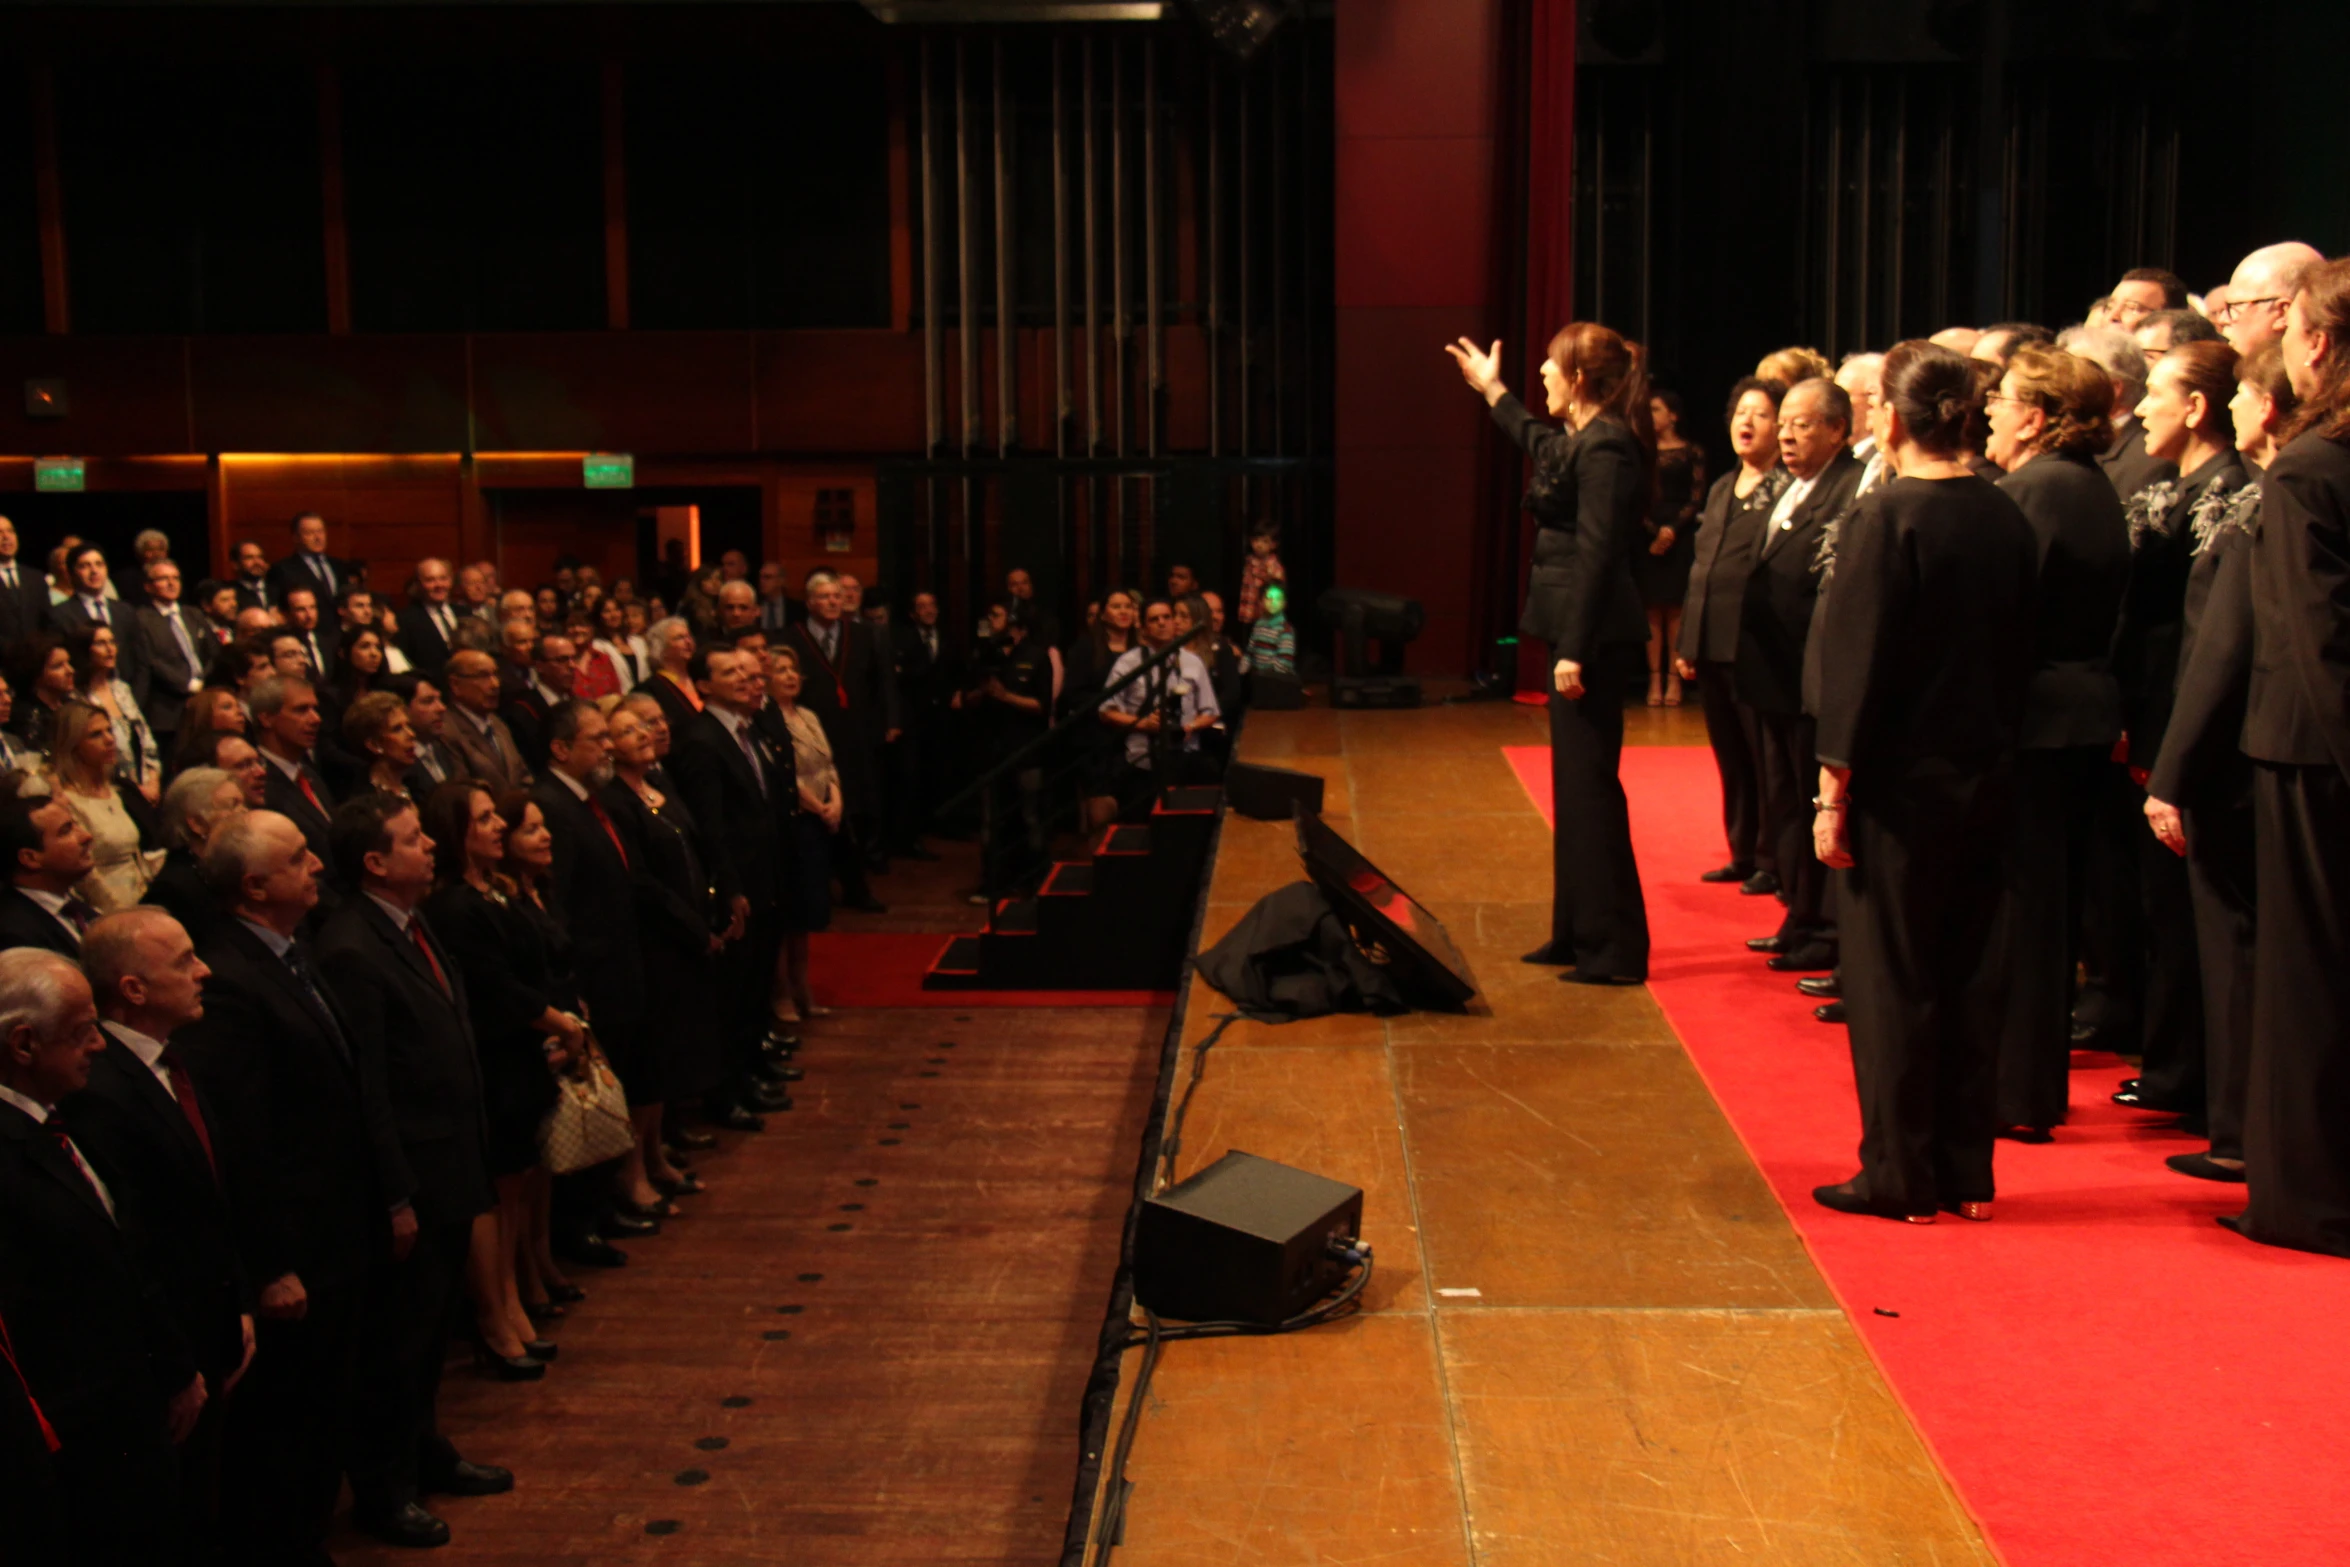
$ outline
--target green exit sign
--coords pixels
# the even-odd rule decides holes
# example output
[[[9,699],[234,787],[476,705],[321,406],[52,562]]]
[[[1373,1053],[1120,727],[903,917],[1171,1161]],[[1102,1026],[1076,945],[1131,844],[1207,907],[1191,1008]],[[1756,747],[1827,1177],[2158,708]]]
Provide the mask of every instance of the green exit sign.
[[[633,455],[625,453],[589,453],[583,457],[583,475],[585,488],[624,489],[633,487]]]
[[[83,459],[63,457],[36,458],[34,472],[36,492],[80,492],[86,489],[86,473]]]

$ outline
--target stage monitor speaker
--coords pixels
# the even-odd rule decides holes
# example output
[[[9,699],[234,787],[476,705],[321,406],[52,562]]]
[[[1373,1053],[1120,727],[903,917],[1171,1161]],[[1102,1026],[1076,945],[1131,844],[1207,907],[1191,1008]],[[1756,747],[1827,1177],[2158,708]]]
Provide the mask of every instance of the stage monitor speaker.
[[[1273,767],[1235,762],[1228,766],[1224,782],[1225,796],[1234,810],[1257,820],[1290,820],[1299,808],[1318,817],[1324,802],[1325,781],[1320,775]]]
[[[1335,1290],[1352,1264],[1340,1252],[1360,1231],[1363,1192],[1355,1187],[1235,1150],[1142,1205],[1135,1231],[1134,1282],[1136,1300],[1161,1317],[1192,1321],[1240,1321],[1273,1327],[1306,1311]]]
[[[1454,1010],[1462,1009],[1478,990],[1474,976],[1437,918],[1414,900],[1325,822],[1300,810],[1296,817],[1298,850],[1310,878],[1325,892],[1338,916],[1354,930],[1359,941],[1383,949],[1399,988],[1413,1005]]]

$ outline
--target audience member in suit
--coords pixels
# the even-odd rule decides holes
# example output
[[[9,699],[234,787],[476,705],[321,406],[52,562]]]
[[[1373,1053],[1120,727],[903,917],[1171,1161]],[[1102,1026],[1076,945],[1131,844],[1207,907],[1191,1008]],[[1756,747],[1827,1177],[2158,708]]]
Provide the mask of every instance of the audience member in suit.
[[[321,731],[322,719],[315,687],[304,679],[273,675],[257,684],[252,693],[253,738],[267,767],[264,796],[267,807],[295,822],[324,865],[333,863],[322,851],[329,847],[329,826],[335,802],[330,786],[309,759]]]
[[[19,537],[11,520],[0,515],[0,648],[17,643],[47,623],[48,597],[40,571],[20,559]]]
[[[807,621],[792,627],[785,639],[800,661],[804,688],[803,703],[824,728],[840,773],[846,817],[842,830],[833,836],[833,862],[845,906],[870,912],[887,912],[865,883],[866,851],[878,845],[886,799],[882,791],[879,760],[882,747],[897,736],[887,720],[893,705],[891,664],[874,645],[871,629],[844,612],[840,585],[834,573],[818,570],[806,578]]]
[[[53,1460],[56,1437],[20,1372],[5,1320],[0,1320],[0,1518],[7,1519],[10,1560],[17,1567],[69,1567],[68,1547]]]
[[[200,871],[202,851],[213,832],[248,809],[242,783],[227,770],[201,765],[181,772],[166,790],[159,811],[159,834],[167,847],[162,867],[148,887],[142,902],[169,912],[193,938],[204,935],[221,915],[218,905]]]
[[[257,1343],[253,1367],[227,1411],[222,1521],[232,1560],[281,1567],[316,1567],[340,1484],[363,1297],[389,1254],[388,1205],[376,1161],[386,1107],[363,1090],[346,1009],[325,988],[300,933],[318,903],[320,866],[294,822],[272,811],[247,811],[219,823],[205,843],[200,869],[221,913],[196,942],[207,969],[203,1016],[180,1031],[175,1042],[203,1086],[215,1153],[226,1179],[244,1277],[254,1291]]]
[[[495,1206],[488,1166],[480,1071],[460,969],[419,910],[433,883],[432,845],[413,803],[371,791],[337,808],[332,837],[338,870],[353,895],[325,922],[318,943],[318,966],[345,1009],[364,1086],[388,1111],[378,1125],[377,1160],[393,1211],[393,1265],[369,1305],[371,1355],[361,1368],[350,1467],[356,1525],[393,1544],[436,1545],[449,1538],[447,1525],[419,1504],[426,1492],[479,1496],[512,1489],[512,1475],[504,1469],[467,1463],[438,1428],[436,1406],[447,1332],[476,1217]]]
[[[531,784],[533,773],[506,724],[497,714],[500,692],[496,662],[486,653],[468,648],[453,653],[446,667],[445,678],[450,711],[444,721],[442,737],[460,764],[461,775],[479,779],[499,794]]]
[[[10,886],[0,894],[0,949],[33,947],[78,959],[83,935],[97,915],[72,889],[94,869],[91,834],[64,803],[48,795],[27,795],[21,792],[22,777],[18,774],[7,783],[12,792],[0,800],[0,853],[7,854]]]
[[[2028,688],[2017,764],[2016,837],[2006,915],[2011,972],[2000,1068],[1999,1118],[2003,1130],[2038,1142],[2066,1118],[2075,938],[2084,893],[2085,853],[2098,791],[2122,728],[2119,686],[2111,669],[2111,648],[2130,573],[2130,544],[2121,503],[2094,460],[2110,439],[2111,384],[2095,364],[2059,350],[2030,344],[2018,350],[1987,404],[1990,459],[2007,472],[1998,485],[2019,505],[2039,544],[2037,663]]]
[[[206,1097],[173,1039],[203,1014],[202,984],[208,972],[181,924],[160,908],[139,907],[98,920],[84,943],[83,964],[97,1003],[107,1044],[91,1061],[87,1086],[61,1105],[77,1142],[105,1175],[135,1256],[158,1285],[212,1397],[180,1452],[182,1494],[195,1556],[206,1559],[216,1547],[220,1438],[226,1400],[249,1367],[256,1343],[251,1297],[240,1263]]]
[[[146,718],[167,751],[179,728],[187,700],[201,690],[209,653],[219,645],[198,613],[181,605],[182,579],[177,565],[167,560],[148,565],[145,578],[149,604],[134,611],[132,626],[117,634],[126,646],[126,660],[147,671],[146,689],[137,695]]]
[[[503,618],[499,623],[494,651],[497,658],[502,703],[531,686],[533,672],[533,655],[540,633],[536,614],[530,603],[530,595],[518,590],[506,595],[500,607]]]
[[[736,937],[717,959],[725,1080],[710,1108],[721,1117],[737,1102],[753,1109],[788,1109],[788,1095],[761,1092],[755,1080],[763,1042],[782,1033],[771,1008],[772,983],[782,930],[778,920],[783,848],[778,829],[794,808],[791,767],[757,719],[763,696],[755,663],[748,655],[721,647],[696,651],[693,670],[705,708],[676,738],[666,767],[705,838],[719,906]]]
[[[463,775],[463,767],[445,739],[447,708],[438,679],[413,674],[391,677],[385,689],[403,702],[417,757],[403,785],[414,798],[423,799],[435,786]]]
[[[292,611],[288,599],[297,588],[314,593],[314,604],[330,604],[361,575],[360,562],[330,557],[327,524],[316,513],[305,513],[292,521],[295,549],[267,569],[271,604]]]
[[[74,591],[62,602],[50,607],[49,627],[63,638],[102,624],[117,632],[121,677],[137,696],[143,696],[147,677],[140,640],[130,635],[135,619],[135,609],[113,597],[104,553],[95,545],[81,544],[68,551],[66,567]]]
[[[403,612],[398,642],[416,673],[438,682],[456,645],[457,623],[464,610],[452,601],[454,574],[448,560],[429,557],[416,567],[416,591],[409,608]]]
[[[1851,506],[1865,466],[1849,452],[1851,405],[1848,394],[1829,380],[1815,378],[1790,388],[1779,411],[1778,442],[1790,480],[1765,523],[1740,611],[1736,682],[1739,699],[1755,714],[1762,742],[1763,832],[1774,846],[1786,912],[1778,933],[1748,941],[1749,948],[1773,954],[1770,967],[1782,971],[1824,970],[1835,966],[1834,941],[1822,907],[1826,874],[1811,849],[1813,797],[1818,773],[1813,721],[1803,703],[1804,655],[1819,586],[1822,539]]]
[[[299,644],[309,677],[322,687],[333,677],[337,669],[341,634],[338,625],[321,610],[323,600],[309,587],[297,586],[285,591],[282,601],[286,624],[281,635],[290,637]]]
[[[544,773],[548,766],[547,733],[551,712],[572,696],[577,672],[574,662],[575,645],[567,635],[556,633],[539,636],[531,646],[531,669],[526,683],[505,693],[500,712],[533,773]]]
[[[1633,983],[1646,979],[1649,951],[1648,926],[1620,775],[1624,690],[1641,663],[1649,629],[1631,567],[1632,552],[1644,547],[1653,455],[1644,436],[1647,390],[1630,348],[1617,334],[1592,322],[1569,323],[1553,340],[1543,368],[1547,411],[1567,422],[1563,432],[1534,418],[1500,380],[1498,357],[1464,340],[1449,348],[1470,388],[1486,401],[1500,427],[1535,461],[1524,504],[1539,523],[1521,632],[1551,645],[1553,655],[1549,721],[1552,758],[1554,899],[1549,937],[1526,961],[1572,967],[1563,979],[1588,984]]]
[[[943,628],[936,594],[925,592],[914,594],[906,618],[889,627],[902,732],[890,748],[891,854],[912,858],[928,856],[919,841],[933,806],[945,797],[934,791],[933,782],[945,764],[957,696],[961,688],[961,658]]]
[[[1701,876],[1704,881],[1749,883],[1756,894],[1778,890],[1776,849],[1762,829],[1761,732],[1755,716],[1736,697],[1735,667],[1746,586],[1771,513],[1790,478],[1779,462],[1777,435],[1778,404],[1784,392],[1777,384],[1748,377],[1733,387],[1728,416],[1731,444],[1740,466],[1716,480],[1699,516],[1689,584],[1676,649],[1676,668],[1682,679],[1697,685],[1722,791],[1724,828],[1730,855],[1728,863]]]
[[[193,1433],[211,1391],[159,1283],[143,1265],[114,1181],[58,1106],[88,1085],[92,1059],[105,1046],[89,985],[74,964],[50,951],[0,952],[0,1318],[7,1320],[17,1366],[60,1441],[52,1460],[75,1564],[176,1562],[185,1542],[175,1447]]]
[[[270,579],[267,552],[259,542],[247,540],[238,542],[232,549],[233,575],[227,580],[236,591],[238,610],[277,610],[281,593]]]

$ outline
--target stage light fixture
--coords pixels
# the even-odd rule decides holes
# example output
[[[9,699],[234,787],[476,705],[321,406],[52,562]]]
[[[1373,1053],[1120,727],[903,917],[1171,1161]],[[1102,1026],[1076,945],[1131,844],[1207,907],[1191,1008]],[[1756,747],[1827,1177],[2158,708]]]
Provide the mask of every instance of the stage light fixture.
[[[1422,697],[1418,680],[1402,673],[1403,648],[1418,636],[1425,624],[1425,612],[1419,601],[1394,594],[1355,589],[1332,588],[1316,599],[1317,614],[1338,635],[1341,655],[1332,690],[1333,705],[1344,707],[1417,707]],[[1376,664],[1370,656],[1369,642],[1381,644]]]

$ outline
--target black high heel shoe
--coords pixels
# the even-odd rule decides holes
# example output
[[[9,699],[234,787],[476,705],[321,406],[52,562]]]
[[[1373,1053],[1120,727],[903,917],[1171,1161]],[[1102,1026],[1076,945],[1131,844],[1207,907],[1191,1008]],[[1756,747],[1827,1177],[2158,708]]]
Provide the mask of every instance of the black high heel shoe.
[[[526,1354],[510,1357],[499,1354],[477,1336],[473,1347],[476,1367],[502,1382],[540,1381],[546,1373],[546,1362]]]
[[[552,1363],[558,1358],[560,1350],[559,1343],[537,1338],[524,1341],[523,1349],[526,1357],[543,1363]]]

